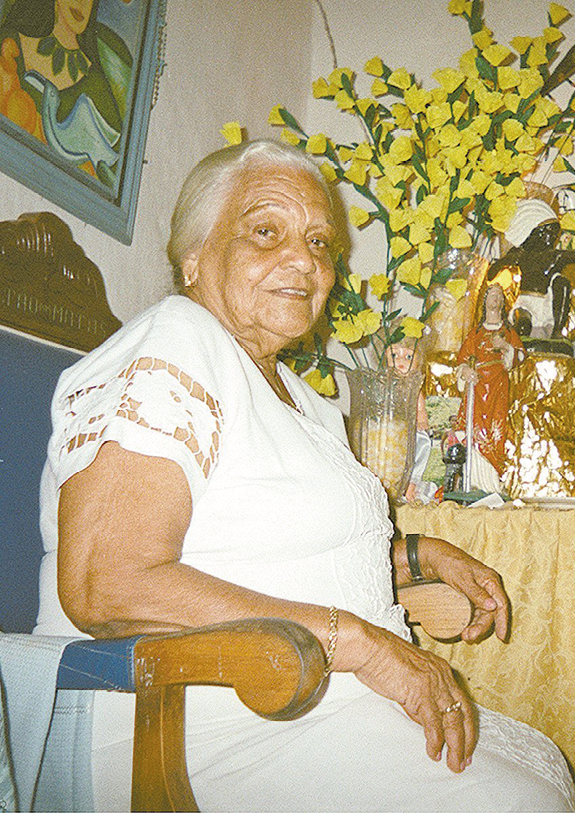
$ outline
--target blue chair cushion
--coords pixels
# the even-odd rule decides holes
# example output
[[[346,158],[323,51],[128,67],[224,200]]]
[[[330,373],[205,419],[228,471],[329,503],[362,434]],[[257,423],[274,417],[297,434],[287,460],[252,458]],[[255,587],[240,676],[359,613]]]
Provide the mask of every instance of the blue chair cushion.
[[[120,639],[83,639],[69,643],[64,650],[60,663],[57,678],[57,689],[98,689],[115,690],[131,692],[135,691],[134,662],[134,647],[143,635]]]

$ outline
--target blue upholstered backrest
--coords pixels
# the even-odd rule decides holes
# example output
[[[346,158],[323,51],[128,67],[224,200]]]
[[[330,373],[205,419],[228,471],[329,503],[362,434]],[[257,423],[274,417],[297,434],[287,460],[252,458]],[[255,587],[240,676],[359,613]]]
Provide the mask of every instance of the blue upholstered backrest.
[[[80,354],[72,350],[52,346],[20,334],[12,333],[0,328],[0,630],[7,632],[30,632],[34,625],[38,607],[38,571],[42,553],[42,545],[39,528],[39,484],[51,430],[50,407],[53,393],[60,373],[79,358]]]

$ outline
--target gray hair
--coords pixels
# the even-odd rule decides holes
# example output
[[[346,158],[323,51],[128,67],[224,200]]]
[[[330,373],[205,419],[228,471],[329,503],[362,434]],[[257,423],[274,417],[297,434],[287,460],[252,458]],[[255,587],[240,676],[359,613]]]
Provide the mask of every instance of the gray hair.
[[[168,258],[172,266],[175,286],[178,291],[183,292],[182,264],[189,252],[202,246],[215,223],[226,201],[227,195],[236,178],[245,170],[257,165],[289,166],[310,173],[326,193],[328,200],[332,201],[330,190],[320,170],[311,158],[301,150],[284,143],[270,140],[258,140],[220,149],[208,155],[197,164],[184,181],[171,221],[171,233],[167,248]]]

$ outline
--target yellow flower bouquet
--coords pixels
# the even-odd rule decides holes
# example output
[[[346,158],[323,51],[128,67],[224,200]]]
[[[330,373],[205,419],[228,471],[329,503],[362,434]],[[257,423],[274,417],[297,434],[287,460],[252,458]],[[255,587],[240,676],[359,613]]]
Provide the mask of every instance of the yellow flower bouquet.
[[[526,195],[525,182],[543,161],[553,163],[554,170],[575,173],[568,157],[573,153],[574,93],[563,109],[547,94],[568,77],[564,60],[553,74],[550,69],[563,36],[558,28],[571,14],[561,5],[550,3],[547,26],[539,37],[516,36],[508,47],[497,43],[483,21],[482,0],[450,0],[448,10],[467,21],[472,47],[462,55],[457,68],[442,68],[432,74],[438,85],[427,91],[405,67],[393,70],[378,56],[368,59],[363,70],[372,77],[371,95],[361,97],[355,88],[357,77],[350,68],[340,68],[313,83],[313,97],[334,102],[340,110],[358,119],[365,139],[342,145],[324,133],[307,134],[284,106],[275,105],[268,122],[284,127],[281,138],[315,156],[326,158],[320,168],[328,182],[350,184],[366,203],[350,206],[349,222],[359,230],[377,221],[383,226],[387,244],[386,268],[366,281],[349,270],[341,255],[336,259],[337,281],[325,311],[331,335],[347,346],[357,366],[383,366],[386,347],[406,337],[420,338],[437,304],[429,292],[442,285],[457,299],[465,294],[465,280],[452,278],[453,269],[438,260],[450,248],[475,250],[481,241],[490,241],[509,227],[518,200]],[[314,365],[306,377],[324,395],[334,395],[333,360],[326,355],[323,341],[317,335],[312,349],[302,344],[287,352],[297,372]],[[394,297],[400,287],[422,302],[418,318],[394,309]],[[575,229],[568,216],[563,227]]]

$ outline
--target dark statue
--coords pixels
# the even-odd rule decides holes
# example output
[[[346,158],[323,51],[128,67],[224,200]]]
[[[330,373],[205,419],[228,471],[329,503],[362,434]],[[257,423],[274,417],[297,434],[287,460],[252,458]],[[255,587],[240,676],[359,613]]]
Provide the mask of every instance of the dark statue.
[[[571,284],[563,272],[567,265],[575,263],[575,251],[556,248],[561,230],[558,220],[542,223],[534,228],[521,245],[512,247],[505,255],[490,266],[487,278],[492,281],[502,269],[511,266],[518,266],[521,272],[520,293],[546,295],[550,290],[552,299],[552,312],[553,322],[551,335],[545,338],[560,339],[568,318],[570,305]],[[514,317],[518,333],[523,336],[530,336],[532,318],[528,307],[517,307]]]

